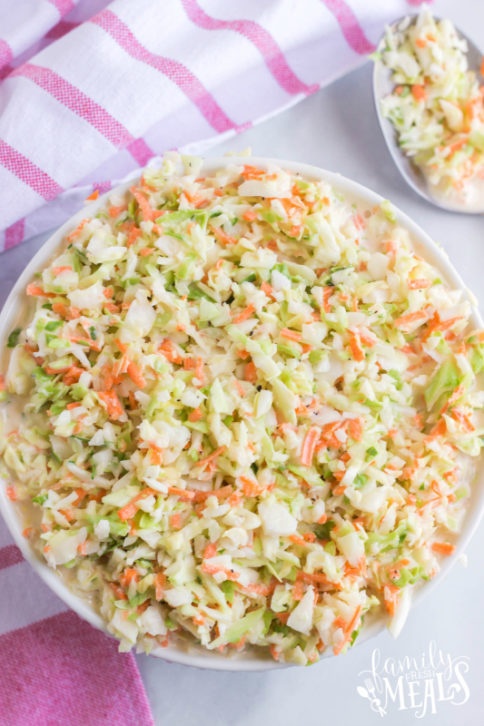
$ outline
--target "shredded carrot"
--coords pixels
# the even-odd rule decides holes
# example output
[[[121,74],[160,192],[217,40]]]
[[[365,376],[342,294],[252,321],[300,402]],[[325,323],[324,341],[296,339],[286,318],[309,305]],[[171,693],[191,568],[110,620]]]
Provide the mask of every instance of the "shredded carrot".
[[[110,206],[108,210],[108,213],[111,218],[115,218],[116,217],[124,211],[126,210],[126,206],[123,204],[124,205],[116,206]]]
[[[266,174],[264,170],[259,168],[252,165],[245,165],[241,174],[245,180],[254,179],[259,179]]]
[[[168,493],[176,496],[183,501],[193,501],[195,498],[195,492],[177,487],[173,486],[168,486]]]
[[[113,420],[117,420],[124,414],[124,410],[118,397],[117,393],[113,390],[109,390],[104,392],[100,391],[97,394],[98,396],[105,405],[109,416]]]
[[[65,304],[60,302],[57,302],[52,304],[52,308],[53,312],[60,316],[60,317],[65,318],[67,317],[68,308]]]
[[[350,330],[348,331],[349,337],[349,343],[351,351],[353,357],[357,362],[361,362],[365,359],[365,355],[363,350],[361,346],[360,339],[358,334]]]
[[[205,467],[213,464],[219,456],[225,452],[227,446],[221,446],[212,452],[211,454],[197,462],[197,466],[205,468]]]
[[[74,241],[80,234],[86,225],[89,221],[87,218],[82,220],[79,224],[67,237],[67,241],[70,243]]]
[[[158,447],[151,444],[149,450],[150,460],[153,465],[157,466],[161,466],[163,463],[163,450]]]
[[[132,225],[129,229],[126,244],[127,247],[131,247],[141,235],[142,233],[140,229],[134,225]]]
[[[119,579],[120,583],[123,587],[127,589],[132,582],[137,582],[139,579],[139,575],[138,571],[134,568],[127,567],[121,575]]]
[[[427,320],[429,316],[427,311],[423,310],[420,310],[415,312],[406,314],[395,319],[393,325],[404,332],[408,332],[412,327],[414,323],[422,323]]]
[[[398,601],[399,593],[399,588],[392,584],[386,584],[383,589],[384,603],[386,609],[390,616],[394,615]]]
[[[78,506],[83,500],[86,496],[87,494],[85,490],[81,488],[77,488],[74,490],[77,495],[77,499],[74,503],[73,501],[73,506]]]
[[[123,354],[127,353],[128,349],[128,345],[124,343],[118,338],[116,338],[113,342],[119,350]]]
[[[342,442],[338,438],[335,434],[339,430],[345,427],[346,424],[343,422],[337,421],[335,422],[330,422],[322,427],[321,432],[321,440],[317,446],[317,450],[324,447],[331,448],[339,448]]]
[[[335,583],[329,580],[324,573],[308,573],[303,571],[299,571],[296,578],[296,581],[300,581],[317,586],[330,586],[335,589],[340,590],[343,588],[339,583]]]
[[[30,283],[26,289],[26,293],[28,296],[45,297],[49,298],[56,297],[56,293],[51,293],[44,291],[42,287],[34,283]]]
[[[112,583],[108,583],[110,588],[113,592],[117,600],[127,600],[128,598],[125,592],[124,591],[117,583],[111,582]]]
[[[137,364],[133,362],[130,362],[127,367],[127,373],[128,375],[138,388],[142,389],[147,386],[146,381],[143,375],[141,367]]]
[[[455,550],[455,546],[449,543],[443,542],[434,542],[431,546],[432,550],[437,553],[447,556],[451,555]]]
[[[461,148],[467,144],[468,140],[468,136],[464,136],[459,139],[451,144],[448,145],[448,148],[451,154],[453,154],[460,150]]]
[[[165,338],[161,344],[158,349],[165,357],[170,362],[178,364],[182,364],[183,360],[182,356],[177,352],[176,347],[173,342],[169,338]]]
[[[358,606],[355,611],[353,616],[349,622],[343,625],[343,629],[344,637],[342,641],[338,645],[333,648],[334,655],[338,655],[351,638],[352,633],[360,616],[362,610],[362,606]]]
[[[198,421],[203,418],[203,414],[200,408],[196,408],[192,410],[188,416],[188,419],[190,422],[194,422]]]
[[[237,391],[237,392],[240,397],[245,397],[246,393],[245,389],[241,382],[236,378],[234,380],[235,389],[236,387]]]
[[[167,582],[167,578],[164,574],[160,572],[155,575],[155,596],[156,600],[161,600],[163,597]]]
[[[280,332],[281,337],[297,342],[301,341],[301,334],[300,332],[291,330],[287,328],[282,328]]]
[[[172,514],[169,519],[170,527],[173,529],[177,530],[181,529],[182,525],[182,517],[181,513],[177,512],[177,513]]]
[[[333,292],[333,288],[329,286],[327,286],[323,288],[323,309],[325,313],[330,313],[331,309],[329,298],[332,296]]]
[[[413,97],[418,101],[427,99],[427,93],[425,87],[421,85],[415,84],[414,84],[411,89]]]
[[[255,383],[257,379],[257,369],[252,360],[245,365],[244,372],[244,379],[249,382]]]
[[[242,217],[245,221],[252,222],[257,218],[257,214],[255,210],[249,208],[249,209],[244,212],[242,216]]]
[[[239,478],[242,485],[242,489],[244,496],[250,497],[254,497],[259,495],[263,492],[263,488],[256,479],[254,480],[244,476],[240,476]]]
[[[200,502],[204,502],[210,497],[216,497],[216,499],[227,499],[233,495],[234,491],[230,485],[231,484],[226,484],[226,485],[217,489],[210,489],[207,491],[196,491],[194,501],[196,504],[200,504]]]
[[[72,335],[68,337],[70,342],[77,343],[84,345],[97,352],[101,350],[99,343],[93,340],[87,336]]]
[[[233,494],[233,490],[230,485],[226,485],[220,488],[206,491],[201,491],[199,490],[195,492],[194,502],[196,503],[205,502],[208,497],[213,496],[220,500],[226,499]]]
[[[362,437],[363,433],[363,428],[361,419],[357,418],[347,419],[347,428],[348,434],[352,439],[356,441],[360,441]]]
[[[423,278],[417,278],[419,279],[414,279],[409,281],[408,285],[409,289],[424,289],[430,287],[432,283],[431,282],[430,280]]]
[[[428,438],[430,440],[437,438],[437,437],[445,434],[447,429],[445,418],[441,418],[429,433]]]
[[[264,294],[268,297],[274,298],[274,288],[267,282],[265,281],[261,284],[260,288]]]
[[[311,466],[317,444],[321,435],[321,429],[318,427],[310,427],[306,433],[302,444],[300,457],[300,461],[303,466]]]
[[[465,431],[470,432],[475,431],[475,427],[471,420],[469,416],[459,409],[454,408],[452,412],[452,418],[460,424]]]
[[[360,330],[358,334],[359,334],[359,338],[361,342],[362,343],[368,347],[372,347],[376,344],[377,340],[376,336],[375,336],[367,331],[363,330]]]
[[[250,303],[247,307],[235,316],[233,317],[232,321],[235,325],[246,320],[251,317],[255,310],[255,307]]]
[[[133,195],[138,205],[139,210],[143,219],[146,221],[152,221],[160,216],[160,212],[152,208],[147,199],[141,192],[139,189],[134,186],[130,188],[130,191]]]
[[[103,307],[109,312],[114,315],[115,314],[119,313],[119,308],[116,304],[108,302],[104,303]]]
[[[149,488],[145,488],[131,499],[126,505],[119,509],[117,513],[119,518],[123,521],[127,521],[132,519],[135,515],[139,508],[139,505],[141,501],[149,496],[156,494],[155,490]]]
[[[69,370],[70,366],[67,366],[63,368],[53,368],[50,366],[45,366],[44,371],[49,375],[57,375],[65,373]]]
[[[16,501],[17,499],[17,494],[15,489],[14,486],[10,485],[11,486],[7,486],[6,491],[7,497],[12,501]]]
[[[220,227],[216,227],[211,224],[210,230],[218,241],[221,244],[225,246],[230,245],[234,245],[238,242],[235,238],[229,235]]]
[[[295,581],[295,583],[293,587],[292,594],[293,598],[295,601],[299,601],[303,598],[304,592],[304,586],[303,581],[300,579]]]
[[[199,194],[193,194],[184,189],[183,193],[188,202],[196,208],[200,208],[204,206],[207,202],[206,198]]]
[[[215,543],[209,542],[205,547],[203,553],[203,559],[206,559],[211,558],[217,555],[217,547]]]
[[[358,213],[357,213],[353,215],[352,220],[355,226],[358,230],[364,229],[366,226],[366,221],[362,215]]]

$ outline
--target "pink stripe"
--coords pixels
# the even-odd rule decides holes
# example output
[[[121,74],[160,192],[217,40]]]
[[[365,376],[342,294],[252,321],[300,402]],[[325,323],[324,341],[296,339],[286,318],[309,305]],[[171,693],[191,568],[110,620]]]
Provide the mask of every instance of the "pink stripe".
[[[93,184],[93,190],[97,190],[101,196],[112,188],[112,186],[111,182],[107,181],[102,181],[104,182],[97,182]]]
[[[127,149],[140,166],[145,166],[148,162],[154,155],[154,153],[149,147],[143,139],[139,138],[131,142],[127,147]]]
[[[126,128],[105,109],[79,89],[52,70],[32,64],[26,63],[13,71],[10,77],[19,76],[27,78],[45,91],[71,111],[86,121],[116,147],[123,147],[133,141],[133,137]]]
[[[195,75],[181,63],[152,53],[145,48],[137,39],[129,28],[110,10],[105,10],[90,20],[106,32],[132,57],[154,68],[163,74],[179,87],[182,92],[194,103],[204,117],[216,131],[221,132],[236,128],[236,124],[230,119]]]
[[[12,544],[4,547],[0,548],[0,570],[10,567],[19,563],[23,561],[23,557],[18,547]]]
[[[51,200],[60,194],[64,190],[50,176],[29,159],[4,141],[0,139],[0,164],[2,165],[25,184],[31,188],[40,196],[46,200]]]
[[[12,72],[13,68],[13,67],[9,65],[5,65],[7,66],[0,67],[0,81],[4,79]]]
[[[13,726],[70,726],[102,724],[121,726],[153,726],[153,721],[143,684],[133,654],[118,652],[116,641],[87,624],[72,612],[64,612],[2,635],[0,639],[0,657],[3,665],[0,683],[0,719],[2,724]]]
[[[348,4],[342,0],[322,0],[323,3],[334,16],[337,21],[344,36],[349,46],[356,52],[363,55],[370,53],[375,50],[375,46],[366,36],[363,29],[359,23],[358,19]]]
[[[25,219],[20,219],[5,230],[5,240],[4,249],[7,250],[17,245],[24,240],[25,232]],[[1,549],[0,551],[0,562],[1,560]]]
[[[318,89],[317,85],[309,86],[299,79],[289,66],[281,49],[269,32],[256,22],[251,20],[241,20],[225,21],[211,17],[197,4],[196,0],[182,0],[185,11],[192,22],[205,30],[232,30],[242,35],[255,45],[263,57],[266,65],[275,79],[284,90],[290,94],[304,93],[309,94]]]
[[[13,53],[8,43],[4,40],[0,38],[0,69],[9,64],[13,58]]]
[[[72,10],[73,10],[76,4],[71,0],[46,0],[57,9],[61,17],[67,14]]]
[[[80,23],[61,20],[46,33],[46,38],[53,40],[59,39],[71,31],[79,26]]]

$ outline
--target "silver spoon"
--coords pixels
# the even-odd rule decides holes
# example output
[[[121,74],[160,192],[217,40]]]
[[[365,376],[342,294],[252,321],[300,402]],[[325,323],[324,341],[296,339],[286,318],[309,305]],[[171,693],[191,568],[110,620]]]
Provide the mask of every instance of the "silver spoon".
[[[398,144],[396,131],[389,119],[385,118],[381,111],[381,100],[392,92],[394,84],[391,78],[392,72],[378,59],[374,62],[373,81],[373,94],[379,123],[388,149],[397,168],[405,180],[414,190],[418,194],[432,204],[448,211],[472,214],[484,213],[484,185],[481,199],[477,208],[466,209],[465,203],[454,202],[441,197],[436,194],[422,172],[402,150]],[[481,68],[483,54],[479,49],[466,35],[456,28],[458,35],[466,41],[468,49],[467,54],[468,67],[475,72],[478,78],[482,81]],[[402,17],[392,23],[390,27],[395,30],[406,18]],[[411,27],[416,21],[418,16],[414,16],[407,27]],[[377,46],[379,51],[385,37],[385,33]],[[433,16],[438,23],[440,18]]]

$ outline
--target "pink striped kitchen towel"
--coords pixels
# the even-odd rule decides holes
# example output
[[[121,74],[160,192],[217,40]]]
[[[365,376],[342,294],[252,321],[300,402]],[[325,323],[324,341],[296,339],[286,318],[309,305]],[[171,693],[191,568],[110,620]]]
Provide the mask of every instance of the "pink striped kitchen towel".
[[[169,148],[197,148],[198,153],[207,144],[245,128],[292,105],[362,62],[372,49],[386,22],[412,10],[421,0],[204,0],[15,0],[0,0],[0,252],[34,234],[57,225],[78,208],[83,198],[95,188],[103,189]]]
[[[0,658],[3,667],[0,682],[0,723],[5,726],[152,726],[153,722],[146,696],[134,657],[130,654],[117,652],[117,642],[84,622],[61,602],[33,572],[29,564],[23,560],[19,550],[13,543],[4,524],[0,519]]]

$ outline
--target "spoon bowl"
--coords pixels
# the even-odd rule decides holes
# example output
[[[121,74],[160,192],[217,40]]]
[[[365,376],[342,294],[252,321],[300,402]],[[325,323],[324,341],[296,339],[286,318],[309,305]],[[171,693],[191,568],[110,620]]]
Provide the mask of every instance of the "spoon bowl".
[[[409,186],[420,196],[430,203],[447,211],[469,214],[484,214],[484,193],[478,208],[467,209],[465,204],[446,199],[434,191],[420,168],[412,161],[411,157],[406,156],[399,146],[396,131],[390,120],[383,115],[381,108],[381,101],[393,91],[395,84],[392,79],[392,71],[377,58],[374,63],[373,78],[373,94],[378,121],[388,149],[398,170]],[[456,29],[458,36],[467,42],[467,60],[469,69],[475,72],[479,80],[484,81],[481,71],[481,66],[483,54],[473,41],[457,28]],[[408,16],[398,18],[389,27],[393,30],[397,30],[404,21],[408,20]],[[407,27],[410,27],[416,23],[418,16],[416,15],[411,20]],[[377,50],[381,49],[385,36],[385,32],[378,45]],[[440,18],[434,16],[435,21],[439,22]]]

